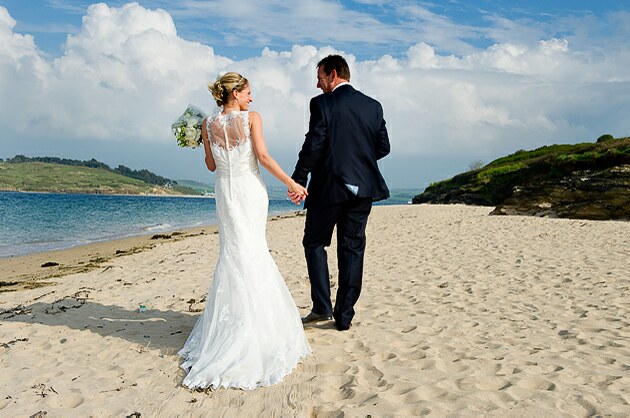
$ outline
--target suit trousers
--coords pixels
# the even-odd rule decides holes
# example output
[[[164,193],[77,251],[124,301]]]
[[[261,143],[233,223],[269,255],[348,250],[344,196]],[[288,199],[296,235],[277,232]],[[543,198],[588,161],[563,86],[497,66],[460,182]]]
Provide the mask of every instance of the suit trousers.
[[[355,313],[354,306],[358,299],[361,292],[366,235],[367,220],[372,208],[372,199],[352,196],[350,200],[335,204],[327,205],[308,205],[303,243],[311,287],[311,296],[313,304],[312,311],[317,314],[332,314],[337,324],[345,326],[350,325]],[[330,280],[326,249],[331,243],[332,236],[335,226],[337,227],[337,257],[339,274],[337,291],[334,310],[331,301]]]

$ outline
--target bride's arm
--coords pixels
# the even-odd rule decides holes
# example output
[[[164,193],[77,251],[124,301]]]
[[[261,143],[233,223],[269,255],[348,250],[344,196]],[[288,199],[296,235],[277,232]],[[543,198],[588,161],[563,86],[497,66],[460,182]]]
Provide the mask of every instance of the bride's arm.
[[[283,183],[289,188],[289,192],[298,194],[305,197],[307,194],[306,189],[297,183],[289,176],[285,173],[276,161],[272,158],[267,149],[263,133],[261,116],[256,112],[250,112],[249,115],[252,142],[253,144],[254,150],[261,165],[266,169],[275,177]]]
[[[202,123],[202,138],[204,147],[205,155],[205,162],[208,169],[213,172],[216,170],[216,164],[213,157],[210,146],[208,138],[207,128],[206,123],[206,119],[204,119]]]

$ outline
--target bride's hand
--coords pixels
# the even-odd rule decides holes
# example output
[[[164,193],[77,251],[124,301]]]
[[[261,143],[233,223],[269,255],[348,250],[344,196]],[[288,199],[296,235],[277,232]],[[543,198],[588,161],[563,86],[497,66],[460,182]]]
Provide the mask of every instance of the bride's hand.
[[[299,204],[300,201],[305,199],[308,194],[307,189],[299,184],[293,181],[288,187],[288,194],[293,202]]]

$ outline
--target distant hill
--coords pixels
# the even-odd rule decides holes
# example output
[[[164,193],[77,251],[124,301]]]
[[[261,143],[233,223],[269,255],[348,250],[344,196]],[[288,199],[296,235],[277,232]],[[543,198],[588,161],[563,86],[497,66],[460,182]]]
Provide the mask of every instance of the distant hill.
[[[214,193],[214,188],[212,185],[192,180],[178,179],[176,181],[178,185],[187,187],[195,190],[199,194]]]
[[[413,203],[457,203],[496,206],[492,214],[510,214],[592,219],[630,219],[630,137],[616,139],[609,135],[603,135],[594,143],[587,143],[544,146],[532,151],[520,150],[513,154],[498,159],[480,168],[460,174],[450,179],[432,184],[423,193],[413,197]]]
[[[37,162],[76,166],[81,166],[93,168],[101,168],[105,170],[120,174],[126,177],[137,179],[147,183],[162,186],[170,186],[178,183],[173,180],[160,176],[145,169],[135,170],[122,165],[113,169],[106,164],[94,159],[86,160],[78,160],[53,157],[27,157],[23,155],[18,155],[5,161],[8,163],[16,163]]]
[[[106,165],[95,160],[88,161],[83,164],[68,164],[33,161],[16,162],[15,159],[0,162],[0,190],[11,191],[25,191],[73,193],[120,194],[194,195],[200,195],[197,190],[171,182],[146,170],[132,170],[122,166],[124,170],[114,171]],[[121,171],[140,177],[144,176],[154,181],[151,182],[121,174]]]

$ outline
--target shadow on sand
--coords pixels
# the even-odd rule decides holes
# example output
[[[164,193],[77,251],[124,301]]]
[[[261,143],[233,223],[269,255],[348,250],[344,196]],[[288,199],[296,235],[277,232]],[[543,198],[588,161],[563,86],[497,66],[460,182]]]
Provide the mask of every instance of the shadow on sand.
[[[80,291],[71,296],[67,296],[52,303],[37,302],[27,305],[20,305],[0,312],[0,321],[7,322],[19,322],[52,326],[62,326],[82,331],[95,333],[105,337],[114,337],[123,339],[141,346],[160,349],[163,354],[173,354],[182,348],[199,315],[178,311],[149,309],[145,312],[130,310],[114,305],[104,305],[88,300],[88,292]]]

